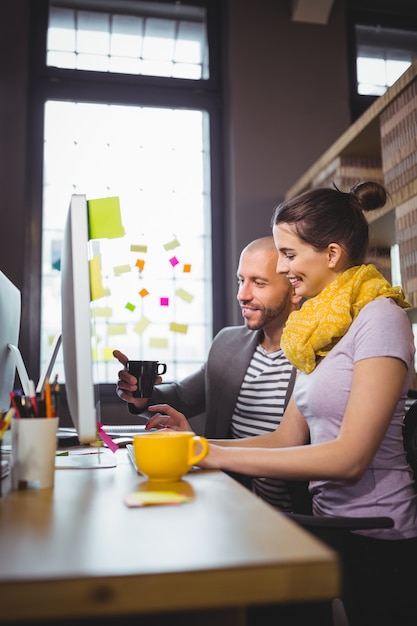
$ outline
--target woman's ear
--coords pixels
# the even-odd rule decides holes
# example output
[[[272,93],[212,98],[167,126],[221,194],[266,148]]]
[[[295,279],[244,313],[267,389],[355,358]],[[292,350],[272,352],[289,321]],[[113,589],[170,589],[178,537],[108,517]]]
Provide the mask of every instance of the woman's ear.
[[[337,269],[340,265],[344,254],[343,248],[339,244],[335,243],[329,243],[327,250],[328,260],[328,264],[329,268],[333,269]]]

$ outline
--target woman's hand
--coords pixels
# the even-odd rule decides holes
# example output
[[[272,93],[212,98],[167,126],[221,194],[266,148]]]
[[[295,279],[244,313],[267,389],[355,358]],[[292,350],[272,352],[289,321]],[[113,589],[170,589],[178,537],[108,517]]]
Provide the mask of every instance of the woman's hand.
[[[161,404],[159,405],[152,405],[148,407],[148,411],[156,413],[148,421],[145,427],[146,430],[154,428],[170,428],[171,430],[182,431],[193,431],[189,423],[183,414],[166,404]]]

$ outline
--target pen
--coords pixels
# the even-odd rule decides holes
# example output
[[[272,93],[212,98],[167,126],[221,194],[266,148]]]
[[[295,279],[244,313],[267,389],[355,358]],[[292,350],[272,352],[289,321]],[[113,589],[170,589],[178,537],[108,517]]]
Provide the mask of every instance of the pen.
[[[60,385],[58,381],[58,375],[55,375],[54,383],[53,388],[53,400],[54,414],[55,416],[59,416],[60,393]]]
[[[35,417],[39,417],[39,414],[37,404],[35,388],[34,382],[33,380],[29,380],[29,385],[28,383],[29,391],[29,398],[32,410],[33,416]]]
[[[14,392],[10,392],[11,404],[16,414],[16,418],[20,418],[20,414],[19,409],[17,405]]]

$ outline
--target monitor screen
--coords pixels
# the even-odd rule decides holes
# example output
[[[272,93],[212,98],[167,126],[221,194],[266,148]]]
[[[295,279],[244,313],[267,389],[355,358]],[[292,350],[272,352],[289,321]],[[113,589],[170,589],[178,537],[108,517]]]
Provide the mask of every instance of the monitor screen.
[[[88,210],[86,195],[74,194],[71,198],[65,226],[61,262],[62,345],[67,402],[71,418],[81,443],[90,443],[96,440],[98,418],[93,376],[92,340],[90,302],[89,241]]]
[[[20,292],[14,284],[0,271],[0,370],[1,374],[0,379],[0,412],[6,412],[10,407],[10,392],[13,391],[16,371],[16,361],[15,356],[9,348],[9,344],[18,347],[21,312],[21,296]]]

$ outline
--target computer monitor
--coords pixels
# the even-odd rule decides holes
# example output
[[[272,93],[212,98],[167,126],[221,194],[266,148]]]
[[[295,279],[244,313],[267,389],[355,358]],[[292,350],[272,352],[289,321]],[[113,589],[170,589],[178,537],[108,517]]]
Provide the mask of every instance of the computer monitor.
[[[6,412],[10,407],[10,392],[13,391],[16,372],[16,361],[15,356],[9,346],[18,346],[20,328],[21,310],[21,294],[17,287],[0,270],[0,412]]]
[[[90,443],[96,440],[98,419],[93,376],[92,340],[90,302],[89,237],[87,200],[85,195],[73,194],[71,199],[65,225],[61,264],[62,343],[66,396],[70,415],[77,432],[80,443]]]

